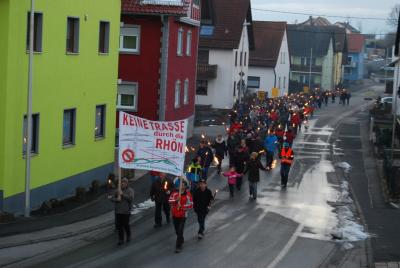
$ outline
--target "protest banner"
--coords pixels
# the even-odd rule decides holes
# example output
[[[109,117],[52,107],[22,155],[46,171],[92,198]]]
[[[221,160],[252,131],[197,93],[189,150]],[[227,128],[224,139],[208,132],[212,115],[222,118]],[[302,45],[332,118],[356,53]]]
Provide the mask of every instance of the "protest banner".
[[[136,169],[153,170],[167,173],[179,176],[183,174],[184,170],[185,153],[187,133],[187,120],[171,121],[152,121],[122,112],[119,113],[119,164],[120,168],[131,169]]]

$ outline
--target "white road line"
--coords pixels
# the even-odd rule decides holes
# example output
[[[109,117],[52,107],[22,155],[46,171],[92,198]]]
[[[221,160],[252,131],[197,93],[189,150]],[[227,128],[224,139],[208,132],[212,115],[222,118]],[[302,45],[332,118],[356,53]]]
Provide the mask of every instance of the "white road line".
[[[230,253],[234,251],[239,245],[239,244],[245,240],[252,231],[256,228],[266,215],[268,211],[265,211],[261,214],[260,214],[255,223],[254,223],[239,237],[235,243],[225,250],[225,252],[229,254]]]
[[[285,246],[275,258],[267,267],[268,268],[274,268],[287,254],[294,244],[302,230],[304,226],[302,225],[304,224],[299,224],[299,225]]]

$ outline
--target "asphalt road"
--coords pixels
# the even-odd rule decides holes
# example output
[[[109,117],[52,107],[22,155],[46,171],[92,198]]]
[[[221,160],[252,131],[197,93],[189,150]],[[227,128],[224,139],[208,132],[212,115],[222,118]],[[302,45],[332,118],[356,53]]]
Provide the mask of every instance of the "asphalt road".
[[[279,163],[270,173],[261,171],[262,177],[258,188],[259,196],[257,201],[249,201],[246,182],[241,192],[236,192],[235,197],[230,200],[226,186],[226,179],[217,175],[212,171],[208,187],[213,190],[218,189],[217,201],[207,219],[205,239],[197,241],[197,224],[195,215],[191,215],[186,223],[184,251],[178,254],[174,254],[175,236],[172,226],[166,225],[157,230],[153,229],[153,209],[146,210],[132,226],[133,239],[129,244],[118,248],[116,235],[100,239],[93,238],[92,244],[39,264],[34,267],[221,267],[294,267],[298,268],[329,267],[367,267],[368,259],[366,233],[359,218],[377,217],[377,215],[359,215],[350,195],[346,177],[341,170],[335,166],[338,162],[347,161],[353,166],[350,176],[350,185],[361,179],[364,174],[362,147],[360,129],[361,116],[365,116],[367,103],[364,99],[367,90],[370,93],[378,89],[368,85],[353,93],[350,106],[341,106],[336,103],[317,111],[310,122],[308,131],[303,130],[294,143],[295,161],[290,174],[287,190],[280,189]],[[360,199],[369,192],[361,187],[357,189],[356,197]],[[343,239],[332,240],[332,232]],[[362,199],[359,203],[364,213]],[[354,150],[358,150],[359,154],[353,154]]]

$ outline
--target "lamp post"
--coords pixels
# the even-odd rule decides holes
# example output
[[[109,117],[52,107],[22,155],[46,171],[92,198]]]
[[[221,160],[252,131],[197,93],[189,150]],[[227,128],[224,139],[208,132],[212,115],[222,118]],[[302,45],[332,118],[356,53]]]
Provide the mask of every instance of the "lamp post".
[[[244,44],[246,35],[244,34],[245,32],[245,27],[246,27],[252,24],[245,21],[243,24],[242,35],[242,41],[240,59],[240,71],[239,75],[240,77],[238,89],[238,99],[240,104],[242,99],[242,94],[244,98],[244,80],[245,72],[244,74],[243,69],[244,61],[248,59],[243,59],[244,49]]]
[[[29,43],[29,55],[28,78],[28,86],[27,109],[27,122],[26,145],[26,157],[25,180],[25,204],[24,217],[30,217],[30,194],[31,160],[32,134],[32,93],[33,71],[34,39],[34,20],[35,0],[31,0],[30,16]]]

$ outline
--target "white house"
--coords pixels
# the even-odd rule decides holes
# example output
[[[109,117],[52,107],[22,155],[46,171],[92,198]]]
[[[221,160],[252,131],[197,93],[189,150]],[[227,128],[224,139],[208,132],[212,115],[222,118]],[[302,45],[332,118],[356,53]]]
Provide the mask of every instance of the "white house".
[[[253,21],[253,26],[255,46],[254,50],[250,51],[249,71],[247,83],[247,88],[253,92],[262,91],[268,92],[268,97],[275,97],[282,96],[288,93],[290,68],[290,58],[287,37],[286,22]]]
[[[248,73],[249,50],[253,45],[253,41],[252,22],[250,0],[204,0],[202,3],[202,16],[199,47],[196,96],[196,105],[210,105],[214,108],[223,109],[231,109],[236,100],[242,96],[244,91]]]

